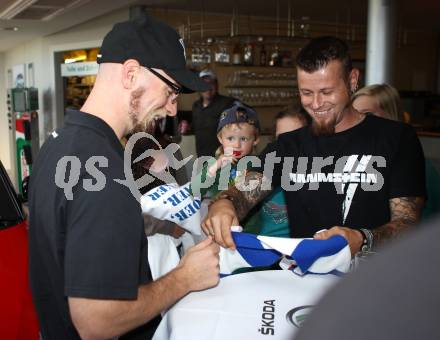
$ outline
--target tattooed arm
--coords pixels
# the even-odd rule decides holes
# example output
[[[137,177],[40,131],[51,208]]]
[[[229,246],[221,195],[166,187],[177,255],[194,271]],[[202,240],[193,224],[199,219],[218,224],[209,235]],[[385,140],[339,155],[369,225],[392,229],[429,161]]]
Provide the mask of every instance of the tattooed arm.
[[[373,247],[388,240],[399,237],[403,233],[419,221],[424,201],[424,197],[401,197],[399,198],[394,198],[389,200],[391,217],[391,221],[377,228],[370,230],[373,234]],[[340,235],[347,239],[350,247],[351,253],[353,255],[360,251],[363,240],[363,235],[359,230],[352,228],[339,226],[335,226],[327,230],[314,235],[314,239],[326,239],[335,235]]]
[[[226,197],[232,201],[237,214],[238,219],[241,220],[247,215],[250,210],[272,191],[270,184],[267,184],[266,180],[260,172],[249,171],[241,181],[237,181],[236,185],[225,191],[219,195],[219,198]]]
[[[224,247],[231,248],[236,248],[232,239],[230,230],[231,226],[239,224],[239,220],[243,219],[251,209],[265,197],[271,191],[270,186],[261,173],[251,171],[247,173],[243,181],[239,181],[236,185],[219,194],[217,199],[209,208],[208,214],[202,224],[202,228],[207,235],[212,235],[217,243]]]
[[[390,205],[391,221],[382,226],[372,230],[374,242],[374,246],[387,240],[398,237],[412,226],[419,222],[424,202],[424,197],[401,197],[390,199]]]

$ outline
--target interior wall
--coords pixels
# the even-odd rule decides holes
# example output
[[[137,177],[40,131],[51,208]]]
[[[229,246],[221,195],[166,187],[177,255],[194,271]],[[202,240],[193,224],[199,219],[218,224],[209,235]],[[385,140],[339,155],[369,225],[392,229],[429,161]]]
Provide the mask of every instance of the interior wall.
[[[95,47],[100,45],[104,36],[111,28],[115,22],[123,21],[128,18],[128,9],[116,11],[83,24],[46,37],[42,37],[28,42],[6,52],[0,54],[0,93],[2,97],[0,101],[0,157],[15,184],[16,177],[15,170],[14,146],[12,142],[12,138],[8,132],[8,119],[6,115],[6,110],[7,70],[16,65],[34,63],[34,85],[39,89],[39,139],[41,145],[50,132],[62,123],[62,121],[57,122],[55,99],[56,99],[54,72],[54,52],[79,48]]]
[[[438,77],[438,69],[439,51],[438,44],[439,34],[434,32],[415,32],[401,37],[401,41],[396,50],[395,57],[395,73],[394,77],[396,83],[393,85],[402,91],[431,91],[439,94],[437,85]]]
[[[437,68],[437,82],[436,93],[440,94],[440,36],[437,36],[437,60],[436,64]]]
[[[13,171],[11,171],[12,163],[10,148],[10,141],[9,118],[7,115],[6,94],[7,80],[7,72],[0,72],[0,92],[2,95],[0,102],[0,158],[4,166],[8,172],[11,177]],[[0,53],[0,70],[5,70],[4,63],[4,53]]]
[[[129,16],[128,9],[113,12],[69,29],[57,33],[49,36],[44,39],[44,46],[47,53],[47,60],[45,72],[50,76],[46,77],[44,85],[45,91],[45,106],[44,115],[47,121],[44,130],[46,135],[63,124],[64,116],[64,112],[62,112],[63,102],[62,86],[57,86],[55,75],[55,67],[60,67],[59,63],[54,57],[56,52],[78,49],[99,47],[105,35],[112,27],[115,23],[127,20]]]
[[[6,78],[9,70],[15,65],[25,64],[25,69],[27,73],[27,65],[32,62],[34,66],[34,82],[36,87],[39,87],[39,83],[41,76],[38,75],[38,71],[44,63],[42,57],[42,38],[40,38],[21,45],[7,52],[3,53],[2,64],[0,68],[3,72],[0,72],[3,77],[2,83],[3,89],[0,89],[0,93],[2,93],[2,99],[0,104],[2,108],[1,112],[6,112],[6,96],[8,84]],[[3,161],[6,169],[10,175],[12,181],[15,185],[16,180],[15,149],[14,134],[8,128],[8,121],[7,118],[1,126],[2,131],[7,131],[7,133],[0,133],[0,137],[1,153],[2,159],[8,160],[7,162]],[[26,85],[28,85],[29,75],[26,74]],[[41,91],[39,94],[39,100],[41,104]]]
[[[419,137],[423,148],[425,157],[431,159],[433,159],[440,163],[440,138],[436,137],[427,137],[423,136],[425,137]]]

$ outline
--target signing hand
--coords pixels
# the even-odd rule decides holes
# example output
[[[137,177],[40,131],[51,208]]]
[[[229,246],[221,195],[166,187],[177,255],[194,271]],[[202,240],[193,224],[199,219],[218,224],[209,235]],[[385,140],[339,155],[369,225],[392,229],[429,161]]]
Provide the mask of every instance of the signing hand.
[[[188,286],[190,291],[198,291],[212,287],[218,284],[219,280],[219,246],[213,242],[211,237],[208,237],[207,239],[190,248],[181,260],[178,267],[179,269],[183,270],[184,275],[183,280]]]

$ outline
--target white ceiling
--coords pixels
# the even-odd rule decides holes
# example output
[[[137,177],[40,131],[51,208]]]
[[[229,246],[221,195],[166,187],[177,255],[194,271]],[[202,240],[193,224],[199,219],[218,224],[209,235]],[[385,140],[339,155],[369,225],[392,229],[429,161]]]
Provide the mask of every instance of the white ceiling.
[[[232,13],[234,6],[240,15],[255,15],[276,16],[276,6],[278,2],[280,17],[286,15],[288,2],[292,5],[294,18],[299,19],[306,17],[313,21],[320,21],[359,24],[366,25],[368,0],[334,0],[330,1],[312,0],[218,0],[0,0],[0,14],[13,3],[19,1],[32,3],[33,12],[25,13],[30,17],[44,11],[43,16],[49,12],[55,13],[53,18],[49,20],[14,19],[10,20],[0,19],[0,52],[5,51],[35,38],[52,34],[77,25],[116,10],[134,5],[144,5],[148,8],[162,8],[198,11]],[[398,22],[399,26],[410,29],[435,31],[440,32],[440,0],[419,0],[415,2],[411,0],[396,0],[398,7]],[[18,31],[7,30],[18,26]]]
[[[62,0],[50,0],[55,4],[74,4],[79,1],[79,6],[70,8],[51,19],[46,21],[42,20],[16,19],[8,20],[0,19],[0,52],[8,50],[14,47],[38,37],[46,36],[80,24],[87,21],[115,10],[130,6],[136,0],[88,0],[84,1],[72,0],[68,1]],[[15,2],[12,0],[0,0],[0,12],[7,7],[8,3]],[[5,30],[15,27],[19,28],[17,31]]]

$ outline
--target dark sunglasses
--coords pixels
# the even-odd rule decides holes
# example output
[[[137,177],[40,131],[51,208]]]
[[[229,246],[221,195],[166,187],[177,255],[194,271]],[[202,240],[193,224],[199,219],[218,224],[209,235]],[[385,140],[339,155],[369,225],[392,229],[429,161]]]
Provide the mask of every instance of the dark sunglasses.
[[[171,88],[176,96],[180,94],[182,91],[182,87],[181,87],[174,83],[169,80],[153,69],[148,67],[145,68],[148,70],[165,83]]]

